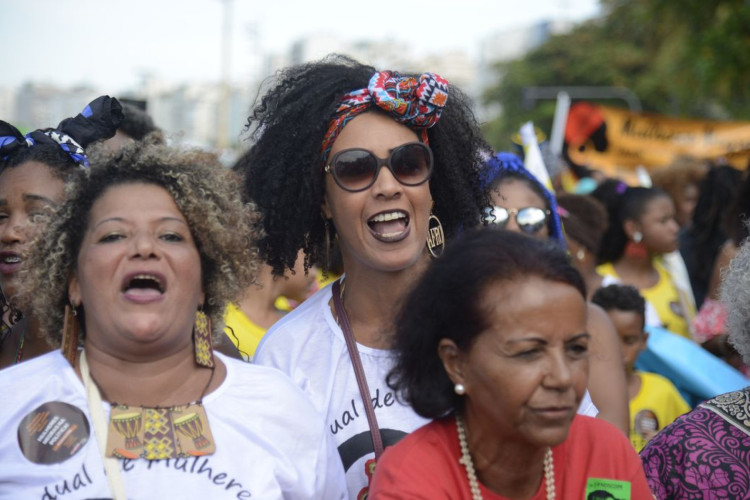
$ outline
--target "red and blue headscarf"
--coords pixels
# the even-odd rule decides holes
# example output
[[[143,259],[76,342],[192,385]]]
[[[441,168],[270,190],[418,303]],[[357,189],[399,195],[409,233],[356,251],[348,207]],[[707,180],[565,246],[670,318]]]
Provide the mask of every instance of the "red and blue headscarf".
[[[369,82],[368,87],[350,92],[343,96],[332,118],[325,135],[321,150],[324,165],[327,160],[333,143],[348,122],[355,117],[375,106],[391,115],[395,120],[408,126],[419,130],[422,141],[427,144],[427,129],[435,125],[438,121],[448,98],[449,83],[437,74],[425,73],[416,78],[403,76],[397,72],[382,71],[374,74]]]
[[[6,160],[21,148],[30,148],[40,144],[53,144],[59,147],[68,155],[74,163],[84,168],[89,168],[89,163],[84,148],[96,140],[112,138],[124,117],[121,105],[117,99],[106,96],[101,96],[88,104],[82,112],[74,117],[65,119],[53,130],[36,130],[24,135],[15,127],[9,123],[0,120],[0,160]]]

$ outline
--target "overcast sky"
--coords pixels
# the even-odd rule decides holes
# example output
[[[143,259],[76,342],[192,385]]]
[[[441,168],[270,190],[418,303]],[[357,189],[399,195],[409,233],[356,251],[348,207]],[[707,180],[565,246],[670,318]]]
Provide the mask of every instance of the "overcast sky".
[[[215,81],[220,78],[220,61],[223,0],[0,0],[0,86],[17,86],[27,81],[44,82],[66,86],[87,83],[111,92],[132,88],[144,74],[150,73],[174,82]],[[479,40],[493,33],[555,18],[581,20],[597,15],[598,0],[425,0],[398,4],[340,0],[232,0],[232,79],[236,81],[249,77],[250,69],[259,65],[258,53],[285,53],[293,42],[307,35],[322,33],[334,34],[346,40],[374,40],[391,39],[407,43],[418,55],[438,53],[442,50],[463,49],[472,57],[476,57]]]

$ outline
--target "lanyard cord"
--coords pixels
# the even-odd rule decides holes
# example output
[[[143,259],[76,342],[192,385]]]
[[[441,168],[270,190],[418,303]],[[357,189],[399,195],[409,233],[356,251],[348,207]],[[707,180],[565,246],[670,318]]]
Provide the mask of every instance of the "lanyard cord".
[[[113,494],[113,500],[125,500],[127,499],[118,460],[112,457],[106,457],[106,448],[108,427],[105,421],[104,413],[102,409],[102,401],[100,393],[96,385],[91,377],[85,354],[85,350],[82,350],[80,356],[79,363],[82,379],[87,391],[87,398],[92,421],[96,437],[98,443],[111,493]]]

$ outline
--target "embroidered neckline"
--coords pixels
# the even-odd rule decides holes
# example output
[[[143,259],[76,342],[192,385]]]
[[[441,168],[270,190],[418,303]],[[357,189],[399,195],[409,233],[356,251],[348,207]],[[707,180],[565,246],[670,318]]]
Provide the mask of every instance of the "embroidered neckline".
[[[723,394],[704,402],[699,406],[714,412],[739,429],[750,436],[750,394],[747,389],[744,389]]]

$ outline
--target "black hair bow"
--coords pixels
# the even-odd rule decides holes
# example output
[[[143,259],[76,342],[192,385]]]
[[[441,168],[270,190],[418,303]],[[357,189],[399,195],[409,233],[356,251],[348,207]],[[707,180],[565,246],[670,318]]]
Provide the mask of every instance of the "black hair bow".
[[[75,117],[67,118],[60,122],[56,129],[36,130],[25,135],[12,125],[0,119],[0,159],[5,160],[12,155],[20,148],[28,148],[40,144],[51,143],[55,144],[68,154],[75,163],[84,167],[89,166],[84,148],[96,140],[112,138],[124,117],[121,105],[117,99],[107,96],[100,96],[86,106],[84,110]]]

